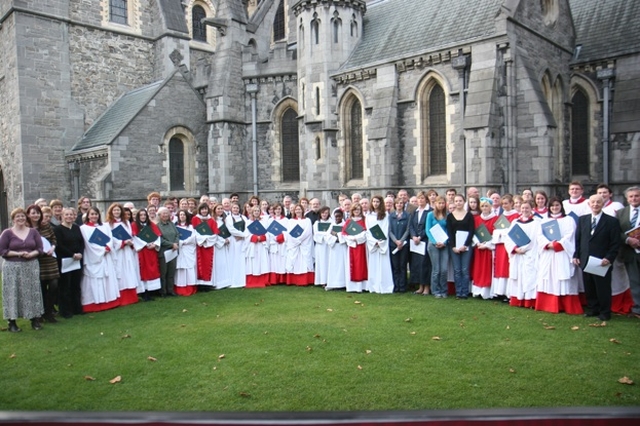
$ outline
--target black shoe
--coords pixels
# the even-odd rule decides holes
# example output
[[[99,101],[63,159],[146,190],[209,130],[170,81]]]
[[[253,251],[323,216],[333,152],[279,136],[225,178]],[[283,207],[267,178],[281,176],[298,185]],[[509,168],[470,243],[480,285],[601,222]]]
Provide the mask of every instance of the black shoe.
[[[8,330],[11,332],[20,332],[22,331],[17,325],[15,320],[9,320],[8,323]]]
[[[73,314],[69,313],[62,313],[61,316],[66,319],[69,319],[73,317]]]
[[[42,326],[38,318],[35,318],[31,320],[31,325],[34,330],[41,330],[42,328]]]
[[[49,323],[56,323],[58,322],[55,318],[53,314],[45,314],[43,317],[46,322]]]
[[[602,314],[600,315],[598,315],[598,319],[602,321],[607,321],[611,320],[611,316],[610,315],[606,315]]]
[[[594,317],[599,316],[599,313],[597,313],[589,311],[584,313],[584,317]]]

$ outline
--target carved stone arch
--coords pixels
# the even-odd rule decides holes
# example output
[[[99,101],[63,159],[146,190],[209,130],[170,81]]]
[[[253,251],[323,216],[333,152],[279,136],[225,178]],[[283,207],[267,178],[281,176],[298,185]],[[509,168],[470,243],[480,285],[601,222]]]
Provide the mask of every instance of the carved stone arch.
[[[414,95],[413,100],[418,101],[424,89],[424,85],[429,83],[429,79],[435,79],[443,88],[446,94],[452,93],[451,92],[452,85],[448,78],[437,70],[427,66],[415,85],[413,92]]]
[[[193,38],[194,32],[193,34],[194,25],[192,17],[193,15],[193,8],[197,6],[201,7],[204,11],[207,18],[216,17],[216,5],[210,0],[188,0],[185,10],[188,30],[193,42],[198,44],[198,46],[208,45],[215,49],[216,44],[217,30],[211,26],[206,26],[206,42],[194,40]]]
[[[196,190],[196,179],[195,172],[198,167],[196,159],[196,154],[199,147],[191,130],[183,126],[175,126],[167,131],[163,139],[162,149],[165,154],[165,160],[164,164],[166,172],[165,176],[162,178],[162,182],[168,193],[177,196],[182,196],[193,195]],[[179,170],[183,170],[181,174],[183,179],[182,188],[180,188],[180,182],[176,180]],[[181,157],[175,150],[175,148],[181,148]],[[178,142],[182,143],[181,147]]]
[[[417,182],[424,183],[437,183],[446,181],[451,170],[449,166],[451,162],[451,121],[449,93],[451,87],[442,75],[434,70],[426,72],[418,83],[415,96],[417,105],[416,112],[417,131],[418,137],[414,152],[416,160],[414,172]]]
[[[366,130],[368,123],[365,112],[366,108],[364,97],[355,87],[349,87],[341,96],[338,104],[340,136],[338,141],[340,156],[341,181],[348,186],[361,186],[367,181],[368,175],[368,168],[364,166],[367,163],[368,157]]]
[[[299,113],[298,103],[292,96],[286,96],[277,103],[271,113],[271,121],[273,124],[271,131],[272,151],[272,178],[274,182],[285,183],[289,182],[298,184],[300,172],[299,135],[299,130],[297,122],[297,117]],[[291,127],[295,125],[295,129]]]

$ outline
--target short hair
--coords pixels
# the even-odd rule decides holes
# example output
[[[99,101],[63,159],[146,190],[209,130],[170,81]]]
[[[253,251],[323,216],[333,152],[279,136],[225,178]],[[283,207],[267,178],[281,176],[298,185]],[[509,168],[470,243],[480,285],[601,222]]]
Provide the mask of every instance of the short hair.
[[[607,189],[609,193],[611,193],[613,192],[610,187],[606,184],[605,183],[601,183],[596,187],[596,191],[600,189]]]
[[[167,207],[161,206],[163,207],[158,208],[157,213],[159,215],[166,212],[166,213],[170,213],[169,209],[165,208]]]
[[[566,216],[562,198],[557,196],[552,196],[548,201],[548,206],[550,207],[552,203],[557,202],[559,203],[561,208],[561,212],[563,216]],[[551,213],[549,209],[547,216],[551,217]]]
[[[206,208],[209,213],[210,213],[211,210],[209,204],[204,202],[198,205],[196,213],[198,213],[199,214],[202,209],[205,208]]]
[[[59,206],[64,207],[64,205],[61,200],[57,199],[50,200],[49,207],[53,208],[55,206]]]
[[[45,207],[41,207],[42,212],[43,216],[45,214],[52,214],[52,209],[48,206],[43,206]]]
[[[19,214],[23,214],[26,218],[26,210],[23,208],[20,207],[13,209],[10,214],[11,221],[12,220],[14,220],[15,216]]]
[[[154,191],[154,192],[149,193],[147,197],[147,201],[150,202],[152,198],[156,198],[160,199],[161,197],[161,195],[157,192]]]
[[[582,189],[584,189],[584,188],[581,182],[576,180],[573,181],[569,183],[569,187],[574,186],[578,186]]]
[[[238,197],[239,199],[239,194],[235,192],[233,193],[231,193],[229,197],[229,198]]]
[[[168,200],[165,201],[163,205],[163,207],[165,207],[169,205],[173,206],[174,204],[173,202],[168,199]]]
[[[78,199],[77,204],[78,208],[80,207],[84,199],[88,199],[91,204],[91,199],[89,197],[85,196],[80,196]]]
[[[625,196],[626,197],[629,192],[640,192],[640,187],[636,186],[630,186],[632,187],[628,187],[624,192]]]
[[[454,192],[452,193],[457,194],[457,190],[454,188],[450,188],[446,190],[445,193]]]

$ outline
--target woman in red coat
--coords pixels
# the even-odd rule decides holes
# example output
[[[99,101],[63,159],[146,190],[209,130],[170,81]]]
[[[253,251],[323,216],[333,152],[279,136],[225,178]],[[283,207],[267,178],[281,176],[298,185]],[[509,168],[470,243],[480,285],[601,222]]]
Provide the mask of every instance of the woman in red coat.
[[[351,208],[349,220],[345,224],[342,231],[343,236],[348,246],[349,266],[350,269],[349,274],[350,279],[347,283],[347,292],[360,292],[368,290],[368,269],[366,239],[366,223],[363,215],[361,206],[356,202]],[[362,227],[363,231],[354,235],[350,235],[346,232],[352,222],[356,222]]]
[[[493,254],[494,246],[490,241],[477,244],[474,249],[472,264],[472,292],[473,296],[480,296],[484,299],[489,299],[493,297],[492,287],[493,271]],[[489,237],[493,234],[495,221],[499,218],[493,211],[492,204],[489,199],[483,199],[480,203],[481,214],[474,216],[475,227],[476,231],[480,225],[484,225],[487,229]]]
[[[145,209],[140,209],[136,214],[135,219],[131,224],[132,233],[135,238],[134,247],[138,253],[138,260],[140,271],[140,285],[137,290],[138,294],[143,293],[143,300],[148,301],[154,300],[150,297],[150,292],[159,290],[161,285],[160,280],[160,272],[158,256],[158,252],[160,248],[160,239],[161,233],[156,224],[151,221]],[[154,242],[146,243],[137,237],[145,226],[148,226],[158,238]]]
[[[212,282],[214,253],[214,245],[217,239],[217,235],[219,231],[215,220],[210,216],[210,206],[206,203],[201,203],[198,207],[198,213],[192,218],[191,222],[196,234],[196,241],[197,245],[196,252],[196,282],[198,285],[198,291],[209,291],[213,289],[214,283]],[[197,226],[204,222],[206,222],[214,235],[203,235],[197,231]]]

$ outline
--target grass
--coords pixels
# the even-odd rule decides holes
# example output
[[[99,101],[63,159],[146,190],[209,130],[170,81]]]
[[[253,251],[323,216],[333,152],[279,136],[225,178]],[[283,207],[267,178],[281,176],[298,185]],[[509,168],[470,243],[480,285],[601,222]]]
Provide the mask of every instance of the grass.
[[[348,294],[338,291],[326,292],[318,288],[279,288],[226,290],[181,298],[163,299],[64,320],[35,333],[25,320],[18,321],[23,333],[0,333],[0,410],[177,411],[278,411],[389,410],[598,406],[640,406],[640,387],[617,383],[624,376],[640,381],[640,321],[617,316],[604,327],[592,327],[590,318],[536,312],[489,301],[444,299],[407,295]],[[120,383],[108,382],[119,375]]]

